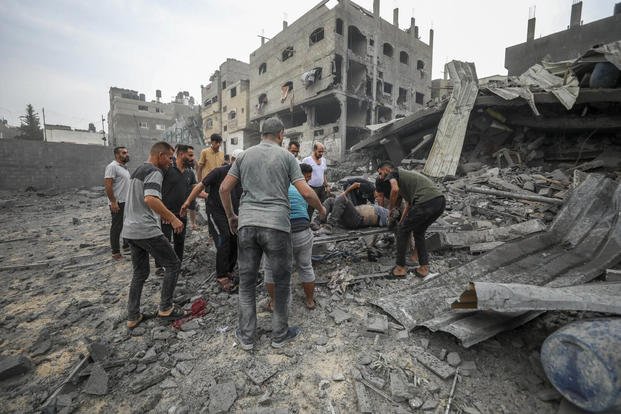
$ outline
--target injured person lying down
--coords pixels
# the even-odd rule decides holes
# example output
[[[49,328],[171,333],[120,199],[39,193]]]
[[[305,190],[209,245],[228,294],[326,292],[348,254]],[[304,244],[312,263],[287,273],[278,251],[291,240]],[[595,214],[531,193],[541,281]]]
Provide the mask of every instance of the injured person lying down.
[[[343,193],[336,197],[329,198],[322,203],[326,209],[327,215],[327,220],[323,222],[316,218],[315,223],[317,228],[320,224],[324,224],[321,233],[331,233],[334,227],[339,226],[349,230],[353,230],[368,227],[384,227],[388,226],[388,209],[384,207],[386,201],[384,195],[379,192],[375,191],[375,204],[366,204],[355,206],[348,196],[349,193],[359,188],[361,184],[359,182],[355,182],[348,187]]]

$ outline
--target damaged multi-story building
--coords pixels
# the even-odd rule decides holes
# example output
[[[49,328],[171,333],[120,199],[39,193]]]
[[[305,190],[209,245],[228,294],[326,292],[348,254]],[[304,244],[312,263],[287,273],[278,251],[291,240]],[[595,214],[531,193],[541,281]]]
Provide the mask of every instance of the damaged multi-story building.
[[[161,90],[156,90],[156,99],[149,102],[146,101],[145,94],[132,90],[115,87],[111,87],[109,92],[110,102],[110,109],[108,115],[108,126],[110,143],[114,146],[122,145],[133,148],[149,146],[154,142],[164,138],[165,132],[181,120],[199,115],[199,106],[194,104],[194,98],[190,96],[188,92],[179,92],[170,103],[161,102]]]
[[[535,39],[536,18],[532,12],[527,24],[527,35],[526,42],[508,47],[505,52],[505,67],[508,71],[508,75],[520,75],[533,65],[543,60],[548,60],[553,62],[576,59],[586,51],[595,46],[621,40],[621,2],[614,5],[613,15],[608,17],[584,24],[582,20],[582,1],[574,1],[571,8],[569,27],[565,30]]]
[[[399,9],[393,9],[393,23],[380,18],[380,0],[374,0],[372,12],[348,0],[342,0],[330,10],[324,0],[290,25],[283,21],[283,30],[270,40],[262,39],[262,45],[250,55],[250,119],[257,125],[266,117],[277,116],[285,123],[287,139],[300,141],[302,154],[308,154],[314,141],[323,142],[327,149],[326,159],[339,162],[344,159],[346,150],[368,134],[367,125],[386,122],[412,113],[423,107],[430,98],[433,39],[433,30],[430,30],[428,44],[422,41],[413,17],[409,29],[399,29]]]
[[[244,149],[257,143],[259,138],[257,130],[250,127],[249,120],[249,64],[238,60],[229,58],[211,75],[209,84],[201,86],[203,131],[207,141],[212,133],[222,134],[224,149],[228,153],[235,149]]]

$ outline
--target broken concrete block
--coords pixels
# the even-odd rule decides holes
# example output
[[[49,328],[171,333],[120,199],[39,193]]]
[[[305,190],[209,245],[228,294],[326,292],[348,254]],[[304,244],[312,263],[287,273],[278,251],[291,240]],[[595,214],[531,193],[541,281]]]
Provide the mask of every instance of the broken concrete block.
[[[190,374],[194,367],[194,364],[190,362],[179,362],[175,367],[182,375],[186,376]]]
[[[388,319],[386,315],[381,314],[379,315],[370,315],[367,322],[367,330],[371,332],[387,333],[389,328],[388,323]]]
[[[439,359],[444,361],[447,355],[447,350],[443,348],[442,348],[438,356]]]
[[[208,410],[209,413],[227,413],[237,398],[237,391],[234,382],[228,382],[214,385],[209,388],[209,392],[210,400]]]
[[[458,366],[461,362],[461,359],[458,353],[454,352],[451,352],[446,356],[446,360],[448,364],[454,367]]]
[[[449,365],[445,362],[438,359],[438,358],[431,354],[418,347],[414,347],[414,349],[412,353],[416,360],[430,370],[443,379],[447,379],[455,374],[455,369]]]
[[[245,372],[247,376],[251,379],[251,381],[257,385],[260,385],[276,374],[279,370],[274,365],[257,361],[253,367],[247,368]]]
[[[350,314],[336,307],[334,311],[330,313],[330,316],[334,319],[335,323],[340,324],[345,321],[349,320],[352,316]]]
[[[84,393],[92,395],[106,395],[108,392],[108,384],[109,376],[104,369],[100,362],[96,362],[92,367],[90,375],[84,389]]]
[[[410,392],[409,385],[406,378],[404,374],[398,371],[392,371],[389,376],[390,380],[390,393],[394,400],[398,402],[402,402],[410,399],[415,396]]]
[[[167,378],[167,379],[160,383],[159,388],[162,389],[173,389],[178,387],[178,385],[175,380],[171,378]]]
[[[358,412],[365,414],[370,414],[374,412],[372,401],[367,391],[365,386],[359,381],[355,381],[354,384],[356,394],[358,403]]]
[[[88,343],[87,347],[89,351],[91,358],[96,362],[106,361],[109,357],[110,352],[109,347],[107,342],[101,341],[96,342]]]
[[[157,354],[154,347],[150,347],[147,351],[143,357],[141,358],[141,362],[145,364],[154,363],[157,359]]]
[[[415,397],[407,401],[409,405],[409,406],[415,410],[421,407],[422,407],[423,403],[422,399],[418,398],[419,397]]]
[[[170,375],[170,370],[167,369],[160,366],[157,366],[145,371],[131,383],[129,388],[132,393],[136,394],[152,386],[161,382],[165,379]]]
[[[21,355],[19,356],[4,356],[0,357],[0,380],[6,379],[23,374],[29,371],[32,367],[32,363],[30,359],[25,356]]]
[[[605,276],[605,280],[608,282],[620,282],[621,280],[621,270],[619,269],[607,269],[606,272]]]
[[[409,338],[409,332],[406,330],[402,330],[397,332],[395,337],[399,340],[404,340]]]
[[[366,355],[363,355],[359,358],[358,363],[362,365],[368,365],[372,362],[372,358],[368,355],[364,354]]]
[[[460,373],[464,375],[465,376],[469,376],[476,371],[476,365],[474,361],[463,361],[460,366]]]
[[[424,411],[432,410],[436,408],[438,405],[438,401],[434,399],[427,399],[421,408]]]

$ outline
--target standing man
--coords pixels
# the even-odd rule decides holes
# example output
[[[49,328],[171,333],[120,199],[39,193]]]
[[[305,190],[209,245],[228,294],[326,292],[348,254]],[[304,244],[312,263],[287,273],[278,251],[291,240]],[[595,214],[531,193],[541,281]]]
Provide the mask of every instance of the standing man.
[[[407,271],[405,258],[411,233],[413,233],[419,266],[414,271],[416,276],[423,278],[429,274],[429,258],[425,243],[425,233],[428,227],[441,215],[445,208],[445,198],[431,179],[415,171],[410,171],[400,168],[396,171],[392,163],[385,160],[378,169],[379,177],[390,183],[390,218],[395,217],[393,211],[397,206],[401,197],[406,204],[397,228],[396,243],[397,250],[396,255],[396,265],[387,277],[391,279],[405,278]]]
[[[167,209],[174,213],[177,218],[183,223],[183,229],[179,233],[174,232],[170,222],[166,220],[162,220],[161,225],[161,229],[164,235],[168,240],[173,242],[175,253],[182,263],[187,223],[187,218],[185,214],[181,215],[181,209],[184,202],[196,184],[196,178],[191,167],[194,161],[194,153],[192,145],[179,144],[177,147],[176,157],[174,162],[171,167],[164,171],[162,186],[162,200]],[[155,265],[159,267],[159,262]]]
[[[256,310],[256,282],[262,254],[265,254],[273,270],[274,290],[274,308],[272,316],[272,347],[280,348],[300,334],[300,327],[288,327],[288,304],[292,263],[291,227],[289,217],[290,208],[288,194],[289,184],[293,184],[305,200],[324,215],[325,210],[316,194],[306,183],[299,166],[292,154],[281,147],[284,136],[284,125],[278,118],[268,118],[263,123],[261,131],[262,139],[260,143],[248,149],[235,161],[220,188],[220,194],[232,233],[238,233],[238,261],[240,282],[239,295],[239,327],[235,334],[243,350],[253,350],[257,323]],[[244,190],[241,199],[238,217],[234,212],[231,200],[231,192],[240,181]]]
[[[123,226],[124,209],[128,194],[130,179],[130,175],[126,165],[130,158],[126,147],[114,147],[114,152],[115,160],[108,164],[105,170],[104,181],[104,188],[109,201],[109,207],[111,212],[112,220],[110,231],[110,241],[113,259],[119,260],[123,258],[120,249],[120,237]],[[129,248],[127,244],[124,240],[123,245],[124,249]]]
[[[206,191],[208,195],[206,202],[208,211],[207,216],[209,231],[216,246],[216,278],[222,290],[228,293],[233,293],[237,286],[233,273],[237,260],[237,236],[230,231],[226,214],[220,198],[219,189],[222,182],[230,170],[232,162],[242,154],[244,150],[236,149],[231,156],[231,163],[213,170],[198,184],[194,188],[181,207],[182,216],[202,191]],[[238,214],[239,204],[242,192],[241,184],[239,182],[231,194],[234,214]]]
[[[220,149],[222,142],[222,137],[218,134],[213,133],[210,137],[210,142],[211,146],[201,151],[200,157],[198,163],[197,176],[199,182],[205,177],[214,169],[223,165],[225,161],[224,154]]]
[[[181,233],[184,228],[183,223],[163,204],[161,192],[163,177],[163,171],[171,167],[173,156],[173,147],[166,142],[158,142],[152,146],[148,161],[133,172],[131,178],[122,234],[128,240],[131,250],[133,274],[129,292],[127,328],[133,329],[142,321],[143,316],[140,312],[140,303],[143,286],[149,275],[149,254],[166,269],[162,283],[158,317],[168,319],[174,319],[184,316],[183,311],[173,305],[173,295],[180,267],[180,261],[167,238],[163,234],[160,225],[160,218],[169,223],[175,233]]]
[[[324,145],[316,141],[313,146],[313,151],[311,155],[303,159],[302,162],[310,165],[313,169],[312,179],[307,183],[315,192],[322,203],[327,198],[328,192],[328,185],[326,173],[327,167],[326,161],[324,157],[325,149]],[[311,220],[313,215],[313,206],[309,205],[308,213]]]

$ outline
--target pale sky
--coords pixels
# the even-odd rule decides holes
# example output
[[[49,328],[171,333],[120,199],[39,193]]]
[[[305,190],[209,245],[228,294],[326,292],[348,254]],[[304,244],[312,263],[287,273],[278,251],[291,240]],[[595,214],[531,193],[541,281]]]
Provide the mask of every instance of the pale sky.
[[[112,86],[133,89],[146,94],[147,100],[155,99],[155,89],[161,89],[164,101],[168,102],[178,91],[187,90],[200,102],[200,85],[209,83],[209,77],[227,57],[248,61],[250,53],[259,47],[261,32],[271,38],[281,30],[283,18],[291,23],[319,2],[298,0],[231,1],[221,0],[104,0],[97,2],[82,0],[0,0],[0,117],[17,126],[27,104],[31,103],[39,114],[44,106],[47,124],[63,124],[85,129],[91,121],[100,129],[102,115],[107,116],[109,105],[108,89]],[[503,66],[505,48],[525,41],[529,7],[536,6],[536,38],[567,29],[572,0],[382,0],[381,16],[392,23],[392,9],[400,8],[400,28],[407,29],[413,12],[423,41],[428,42],[429,28],[434,28],[433,78],[442,77],[443,64],[454,59],[475,62],[479,77],[507,73]],[[583,0],[582,21],[586,23],[612,15],[615,0]],[[357,0],[358,4],[372,11],[373,0]]]

